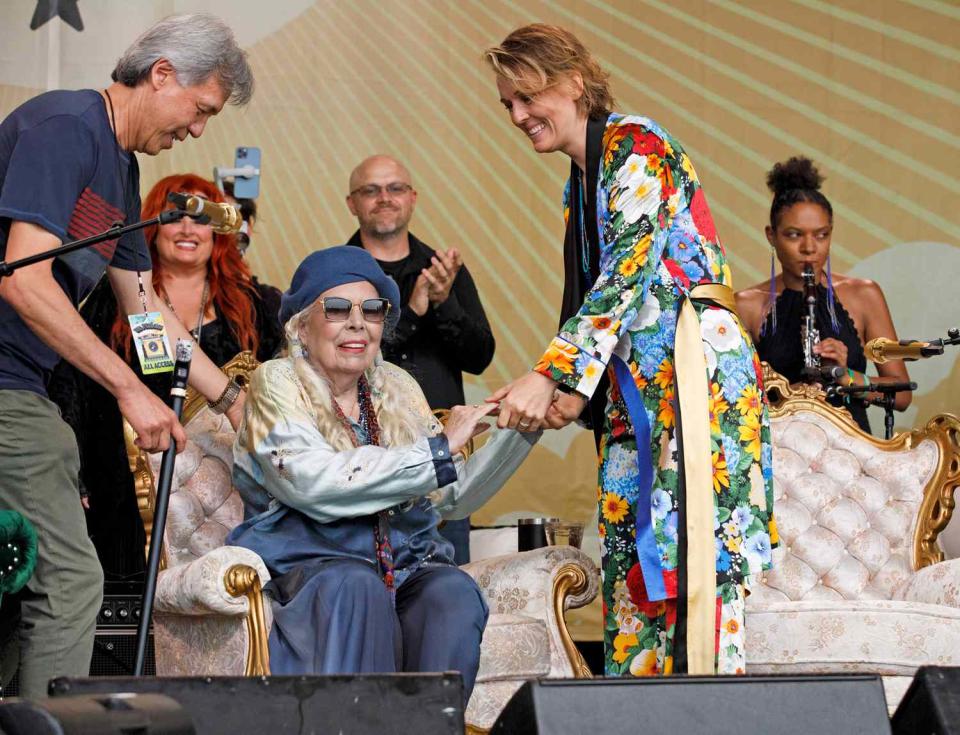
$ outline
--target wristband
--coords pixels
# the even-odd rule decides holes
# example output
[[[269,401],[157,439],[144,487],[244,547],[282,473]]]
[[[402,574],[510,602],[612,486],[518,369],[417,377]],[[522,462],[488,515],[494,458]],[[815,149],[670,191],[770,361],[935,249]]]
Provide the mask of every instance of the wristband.
[[[855,378],[856,373],[852,368],[848,367],[847,372],[849,380],[848,387],[858,384]],[[847,406],[851,404],[851,396],[848,394],[844,396],[844,402]]]
[[[221,394],[216,400],[212,402],[208,401],[208,405],[211,411],[216,414],[223,414],[231,407],[238,397],[242,389],[235,378],[231,378]]]

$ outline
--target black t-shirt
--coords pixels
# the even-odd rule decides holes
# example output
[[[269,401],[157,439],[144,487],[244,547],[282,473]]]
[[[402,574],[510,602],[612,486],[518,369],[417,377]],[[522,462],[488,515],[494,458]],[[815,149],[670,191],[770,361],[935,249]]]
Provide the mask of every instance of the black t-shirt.
[[[399,279],[410,259],[409,255],[397,261],[385,261],[377,260],[378,266],[399,285]]]
[[[132,223],[140,220],[139,171],[135,156],[120,149],[111,128],[103,97],[94,90],[48,92],[33,98],[13,111],[0,125],[0,256],[6,257],[6,246],[12,221],[35,223],[64,242],[98,234],[117,222]],[[150,270],[150,256],[141,231],[54,258],[52,269],[54,278],[75,306],[93,290],[109,265],[127,270]],[[26,389],[45,395],[45,384],[60,356],[31,331],[14,309],[0,297],[0,389]]]

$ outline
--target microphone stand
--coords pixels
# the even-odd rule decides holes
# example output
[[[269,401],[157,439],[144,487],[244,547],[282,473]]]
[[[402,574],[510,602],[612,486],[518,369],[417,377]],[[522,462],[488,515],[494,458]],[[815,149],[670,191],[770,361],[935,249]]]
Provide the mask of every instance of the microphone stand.
[[[893,383],[868,383],[864,385],[830,386],[827,390],[828,397],[839,396],[851,396],[874,392],[882,394],[878,397],[873,399],[863,399],[867,404],[879,406],[884,409],[884,425],[885,429],[884,438],[888,440],[893,438],[894,418],[893,413],[896,393],[904,391],[912,391],[917,389],[917,384],[913,382],[895,382]]]
[[[150,625],[159,569],[161,552],[176,452],[176,445],[171,436],[170,446],[163,452],[156,492],[153,523],[141,607],[141,614],[138,624],[136,646],[136,655],[133,674],[138,677],[143,675],[147,642]],[[176,358],[171,389],[171,407],[179,422],[185,397],[193,347],[192,341],[182,339],[177,341]]]
[[[950,346],[960,345],[960,328],[951,328],[947,330],[947,338],[940,338],[930,341],[929,344],[932,348],[940,348],[929,356],[943,354],[943,347]]]
[[[882,395],[872,399],[864,399],[866,404],[882,407],[884,412],[885,439],[891,439],[893,435],[893,415],[895,395],[899,391],[916,390],[917,384],[913,382],[905,383],[893,383],[869,384],[863,386],[853,386],[843,387],[837,386],[832,395],[849,395],[865,392],[876,392]],[[921,348],[921,357],[926,358],[937,356],[944,354],[944,347],[960,345],[960,328],[953,327],[947,330],[947,337],[929,340],[926,347]],[[918,358],[905,358],[913,361]]]
[[[893,438],[894,418],[894,411],[895,393],[884,392],[876,398],[865,401],[870,405],[878,406],[884,408],[884,438],[888,440]]]
[[[178,221],[187,216],[194,216],[187,212],[177,209],[163,211],[158,217],[125,226],[118,222],[102,233],[84,239],[71,241],[54,248],[10,262],[0,259],[0,279],[11,275],[20,268],[94,245],[107,240],[116,239],[130,232],[136,231],[152,225],[158,225],[167,224]]]

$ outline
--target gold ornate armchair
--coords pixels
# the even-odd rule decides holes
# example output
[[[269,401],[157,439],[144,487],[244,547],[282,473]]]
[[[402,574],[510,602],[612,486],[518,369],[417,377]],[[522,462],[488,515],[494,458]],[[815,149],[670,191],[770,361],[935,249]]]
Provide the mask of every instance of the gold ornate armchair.
[[[858,672],[882,674],[891,711],[895,707],[918,665],[960,665],[960,560],[945,561],[937,536],[948,525],[954,506],[954,492],[960,481],[960,421],[951,415],[936,416],[922,428],[884,441],[861,432],[847,412],[831,406],[816,386],[791,387],[783,377],[766,368],[766,386],[773,396],[771,412],[774,454],[775,509],[781,545],[774,553],[774,568],[757,579],[751,588],[746,619],[748,673],[819,673]]]
[[[212,414],[201,397],[189,391],[181,420],[188,434],[187,448],[177,457],[163,545],[163,568],[158,578],[154,623],[157,673],[162,676],[205,675],[269,675],[267,639],[271,624],[270,606],[260,590],[270,577],[261,559],[248,549],[222,545],[228,532],[242,520],[243,505],[231,482],[233,431],[224,417]],[[558,547],[482,560],[465,566],[484,592],[491,611],[483,641],[477,683],[467,709],[467,721],[475,731],[489,729],[515,690],[528,678],[590,676],[567,630],[563,611],[588,604],[598,593],[598,571],[590,558],[572,547]],[[154,479],[161,455],[147,455],[136,449],[128,435],[128,451],[148,540],[153,527]],[[257,365],[249,354],[244,352],[223,368],[226,373],[244,380]]]

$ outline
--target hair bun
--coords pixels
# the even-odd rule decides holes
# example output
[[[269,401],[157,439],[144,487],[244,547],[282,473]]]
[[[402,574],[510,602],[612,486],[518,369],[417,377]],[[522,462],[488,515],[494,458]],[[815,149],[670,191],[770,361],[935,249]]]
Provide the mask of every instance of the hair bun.
[[[793,190],[819,190],[824,179],[818,171],[811,160],[805,157],[792,157],[784,162],[776,163],[768,173],[766,180],[768,188],[777,196],[786,191]]]

